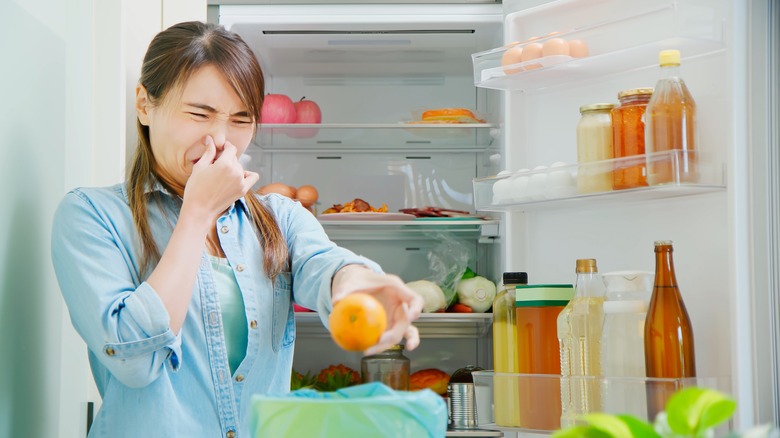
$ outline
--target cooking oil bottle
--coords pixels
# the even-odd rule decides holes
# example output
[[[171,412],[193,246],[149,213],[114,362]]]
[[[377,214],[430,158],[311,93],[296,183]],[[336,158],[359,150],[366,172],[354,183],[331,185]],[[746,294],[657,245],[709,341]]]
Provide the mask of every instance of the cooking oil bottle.
[[[502,277],[504,286],[496,296],[493,303],[493,325],[494,389],[494,414],[496,425],[510,427],[520,427],[520,413],[517,382],[517,377],[514,373],[519,373],[518,360],[515,302],[517,285],[526,285],[528,281],[527,272],[504,272]]]
[[[562,429],[574,425],[577,416],[600,411],[600,387],[598,378],[601,374],[600,365],[602,328],[603,320],[603,304],[605,300],[605,285],[602,278],[598,273],[596,259],[578,259],[576,263],[576,279],[574,297],[558,316],[557,327],[560,350],[561,368],[561,401],[562,405],[561,424]]]

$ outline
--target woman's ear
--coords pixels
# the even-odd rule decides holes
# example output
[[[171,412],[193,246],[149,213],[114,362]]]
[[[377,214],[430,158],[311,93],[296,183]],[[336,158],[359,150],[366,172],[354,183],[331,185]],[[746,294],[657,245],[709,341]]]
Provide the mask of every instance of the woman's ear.
[[[142,125],[149,126],[149,118],[150,100],[149,102],[147,91],[144,86],[139,84],[136,88],[136,101],[135,105],[137,113],[138,118]]]

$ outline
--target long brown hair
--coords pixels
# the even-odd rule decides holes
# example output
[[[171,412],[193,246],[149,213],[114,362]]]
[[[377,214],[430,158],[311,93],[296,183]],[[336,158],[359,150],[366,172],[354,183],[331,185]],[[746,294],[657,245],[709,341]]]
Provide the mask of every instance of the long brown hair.
[[[157,34],[150,43],[144,59],[139,83],[146,89],[151,105],[159,105],[173,89],[181,85],[199,68],[209,65],[214,66],[222,72],[256,122],[262,106],[264,91],[264,80],[258,61],[249,47],[238,35],[226,30],[220,26],[198,22],[183,22],[175,25]],[[158,262],[161,255],[152,235],[148,222],[147,199],[146,189],[156,179],[165,184],[156,174],[148,127],[137,120],[139,140],[127,180],[130,206],[142,251],[140,271],[143,276],[147,268]],[[264,252],[263,267],[268,277],[273,278],[287,266],[288,248],[272,212],[250,191],[244,198],[249,208],[249,213]]]

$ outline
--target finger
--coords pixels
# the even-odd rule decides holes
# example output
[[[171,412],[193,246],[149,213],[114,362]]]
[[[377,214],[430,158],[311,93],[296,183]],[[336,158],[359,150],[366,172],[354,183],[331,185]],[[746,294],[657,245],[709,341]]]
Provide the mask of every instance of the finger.
[[[218,159],[222,161],[230,161],[238,159],[237,154],[237,148],[233,144],[228,141],[225,141],[222,152]]]
[[[255,172],[248,171],[244,171],[244,178],[243,185],[244,193],[248,192],[259,180],[259,174]]]
[[[381,335],[378,343],[366,351],[377,352],[381,352],[401,342],[407,330],[411,323],[407,318],[405,309],[401,306],[396,306],[393,312],[393,316],[390,320],[392,321],[392,325]]]
[[[216,147],[213,140],[212,136],[206,136],[204,143],[206,148],[203,154],[194,166],[201,167],[207,166],[212,163],[216,154]]]
[[[405,344],[405,348],[410,351],[413,350],[419,346],[420,342],[419,330],[413,325],[409,325],[404,336],[406,340]]]
[[[423,297],[415,293],[410,302],[403,304],[408,306],[407,311],[408,320],[413,321],[417,320],[420,316],[424,305]]]

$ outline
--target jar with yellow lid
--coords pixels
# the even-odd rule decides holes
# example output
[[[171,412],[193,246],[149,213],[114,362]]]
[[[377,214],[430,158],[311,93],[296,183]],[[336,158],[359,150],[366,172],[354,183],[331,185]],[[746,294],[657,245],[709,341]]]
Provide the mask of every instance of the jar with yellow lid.
[[[615,105],[611,103],[597,103],[580,106],[581,117],[577,125],[577,157],[578,161],[577,190],[580,194],[608,191],[612,190],[612,162],[602,162],[613,158],[613,142],[611,111]]]
[[[613,189],[618,190],[647,186],[645,155],[645,111],[654,89],[649,87],[623,90],[618,93],[619,105],[612,109],[613,145],[613,155],[616,160],[613,172]],[[633,156],[637,158],[631,159],[620,159]]]

